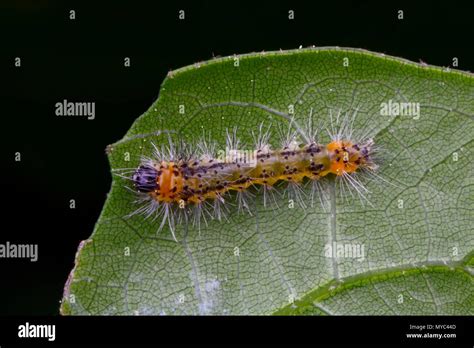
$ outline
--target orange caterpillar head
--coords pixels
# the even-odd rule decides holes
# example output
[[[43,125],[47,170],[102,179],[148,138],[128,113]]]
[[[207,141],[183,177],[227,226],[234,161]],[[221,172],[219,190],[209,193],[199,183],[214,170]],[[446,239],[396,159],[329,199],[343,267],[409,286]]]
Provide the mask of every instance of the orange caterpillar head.
[[[376,169],[376,165],[372,162],[371,155],[373,142],[371,139],[362,144],[357,144],[347,140],[337,140],[333,141],[326,146],[330,162],[330,165],[328,171],[333,174],[340,176],[353,173],[362,168]]]

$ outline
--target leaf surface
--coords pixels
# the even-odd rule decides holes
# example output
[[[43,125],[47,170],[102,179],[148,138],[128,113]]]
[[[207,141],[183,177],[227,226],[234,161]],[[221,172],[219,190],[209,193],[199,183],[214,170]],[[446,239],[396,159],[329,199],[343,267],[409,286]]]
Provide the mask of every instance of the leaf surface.
[[[194,145],[205,133],[224,147],[226,130],[237,126],[239,137],[249,145],[259,125],[287,128],[292,116],[296,128],[304,129],[310,114],[317,123],[328,126],[330,112],[357,113],[353,127],[359,131],[367,130],[382,149],[378,174],[391,183],[366,177],[364,181],[372,207],[361,203],[357,197],[341,199],[338,185],[329,179],[323,182],[324,203],[306,209],[290,208],[287,197],[278,198],[279,207],[263,208],[261,193],[256,193],[252,216],[238,214],[230,198],[228,221],[211,221],[199,231],[191,226],[178,226],[176,243],[166,228],[157,235],[159,221],[146,220],[141,216],[125,217],[137,208],[134,194],[125,188],[126,180],[115,176],[101,215],[89,240],[82,242],[76,257],[76,263],[65,287],[60,313],[78,315],[285,314],[474,314],[472,267],[474,204],[474,77],[470,74],[418,64],[357,49],[321,48],[244,55],[211,60],[171,72],[162,84],[157,101],[133,125],[125,137],[108,148],[111,169],[136,168],[142,155],[151,155],[151,143],[167,144],[168,136]],[[419,103],[420,115],[381,115],[382,104],[389,103]],[[328,257],[327,249],[338,244],[359,247],[361,257]],[[276,146],[278,138],[274,131],[272,141]],[[322,142],[329,138],[323,132]]]

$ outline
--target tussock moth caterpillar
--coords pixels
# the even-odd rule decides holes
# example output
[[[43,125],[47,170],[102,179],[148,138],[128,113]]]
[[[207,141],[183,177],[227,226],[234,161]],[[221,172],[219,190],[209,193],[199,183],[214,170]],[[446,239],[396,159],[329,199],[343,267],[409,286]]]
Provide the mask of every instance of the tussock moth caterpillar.
[[[271,135],[270,128],[264,129],[262,124],[254,134],[254,145],[251,152],[240,150],[240,143],[236,129],[226,131],[226,150],[224,155],[216,153],[216,144],[203,138],[195,147],[184,143],[176,144],[169,138],[168,145],[159,147],[153,144],[154,150],[152,156],[142,157],[140,165],[127,175],[118,175],[131,181],[133,190],[137,193],[140,207],[129,216],[141,214],[147,217],[160,218],[159,231],[167,224],[176,241],[174,232],[176,224],[191,223],[198,228],[209,219],[222,219],[228,213],[227,200],[232,196],[236,203],[239,211],[246,211],[250,214],[249,200],[256,198],[252,188],[262,189],[263,202],[266,207],[268,203],[277,203],[274,194],[276,184],[287,183],[285,188],[305,209],[307,197],[301,185],[312,185],[311,196],[311,206],[314,194],[319,194],[320,182],[322,178],[331,176],[341,181],[342,187],[353,191],[363,200],[369,202],[367,196],[368,191],[358,178],[359,173],[367,173],[373,177],[381,178],[375,173],[378,167],[376,158],[377,148],[372,138],[367,135],[356,136],[352,126],[355,115],[342,117],[338,113],[335,122],[331,116],[330,128],[325,128],[331,140],[326,143],[318,142],[317,136],[321,130],[314,130],[311,116],[306,130],[299,127],[294,130],[294,120],[291,120],[288,130],[283,133],[280,129],[281,146],[273,149],[269,142]]]

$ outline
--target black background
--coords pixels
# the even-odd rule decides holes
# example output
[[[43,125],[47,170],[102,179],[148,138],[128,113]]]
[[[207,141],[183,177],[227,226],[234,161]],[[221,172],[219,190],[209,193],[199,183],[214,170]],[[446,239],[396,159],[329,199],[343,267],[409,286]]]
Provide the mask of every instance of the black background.
[[[108,163],[104,150],[107,145],[121,139],[136,118],[146,110],[158,96],[159,87],[168,71],[216,56],[312,46],[357,47],[439,66],[450,66],[453,57],[458,57],[460,70],[474,70],[472,9],[467,1],[392,2],[384,1],[202,1],[99,2],[86,6],[71,2],[33,0],[29,1],[3,2],[0,6],[0,44],[1,124],[2,222],[0,242],[39,243],[39,260],[35,264],[26,260],[0,259],[0,314],[57,314],[64,284],[72,267],[76,249],[80,241],[89,237],[101,210],[111,183]],[[96,103],[96,119],[56,117],[54,104],[65,99],[72,101],[92,101]],[[123,67],[123,57],[131,57],[131,68]],[[14,57],[21,57],[22,68],[14,68]],[[186,20],[178,20],[179,9],[186,10]],[[22,162],[14,162],[14,154],[18,150],[22,155]],[[76,20],[69,20],[69,9],[76,10]],[[397,9],[404,10],[404,20],[397,20]],[[76,199],[76,210],[69,209],[69,199]],[[289,9],[295,10],[295,20],[288,20]]]

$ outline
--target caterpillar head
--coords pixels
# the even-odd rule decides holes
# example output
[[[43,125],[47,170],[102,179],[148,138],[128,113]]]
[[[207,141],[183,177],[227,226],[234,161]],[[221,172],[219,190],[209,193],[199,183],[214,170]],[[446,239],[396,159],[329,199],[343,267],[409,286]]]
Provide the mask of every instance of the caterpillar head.
[[[370,139],[363,143],[354,143],[348,140],[337,140],[333,141],[326,146],[330,161],[329,172],[339,176],[353,173],[361,169],[366,169],[373,170],[377,169],[377,165],[372,161],[372,150],[374,143],[372,139]]]
[[[143,193],[147,193],[155,191],[157,187],[157,180],[158,172],[154,167],[150,166],[140,165],[136,170],[132,177],[133,184],[138,191]]]

